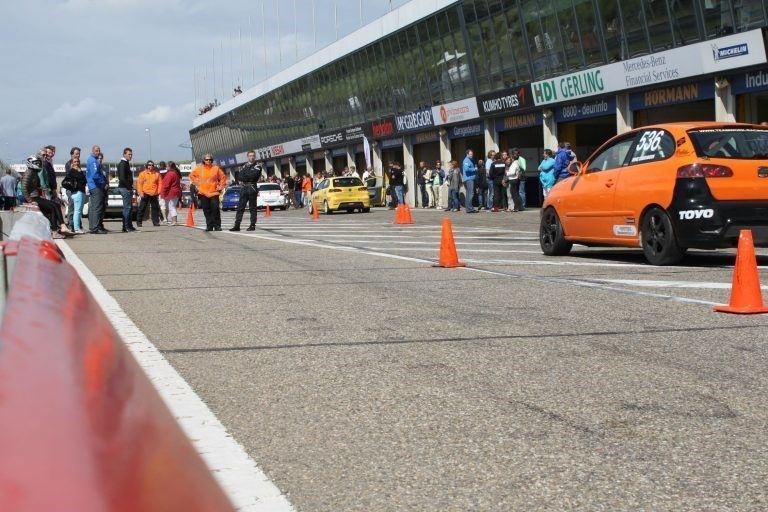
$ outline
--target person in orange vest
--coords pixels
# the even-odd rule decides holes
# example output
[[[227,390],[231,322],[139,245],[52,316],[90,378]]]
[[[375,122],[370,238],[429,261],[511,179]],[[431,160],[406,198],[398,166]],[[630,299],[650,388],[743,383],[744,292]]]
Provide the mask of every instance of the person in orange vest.
[[[203,210],[206,221],[206,231],[221,231],[221,223],[219,195],[225,189],[227,181],[226,177],[221,168],[213,164],[213,158],[211,154],[206,154],[203,159],[203,164],[194,168],[189,176],[190,181],[197,189],[200,205]]]
[[[137,213],[137,226],[141,227],[148,204],[151,208],[151,219],[154,226],[159,226],[159,217],[160,213],[159,200],[159,195],[161,191],[162,177],[152,161],[148,161],[145,168],[138,176],[137,181],[136,190],[141,199],[140,200]]]
[[[311,210],[311,205],[310,207],[313,184],[313,178],[307,174],[302,178],[301,185],[302,194],[304,203],[308,210]]]

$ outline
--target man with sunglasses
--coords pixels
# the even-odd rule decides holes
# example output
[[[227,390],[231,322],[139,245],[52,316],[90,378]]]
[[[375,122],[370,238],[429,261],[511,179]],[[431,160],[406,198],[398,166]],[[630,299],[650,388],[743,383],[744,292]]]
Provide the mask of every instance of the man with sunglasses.
[[[262,174],[262,167],[257,163],[255,151],[251,150],[246,153],[248,161],[236,175],[235,180],[237,184],[241,186],[240,196],[237,208],[234,226],[229,230],[235,232],[240,231],[240,227],[246,206],[249,205],[250,219],[250,224],[246,231],[254,231],[257,220],[257,200],[258,190],[257,185],[261,178]]]
[[[161,190],[162,178],[158,170],[152,161],[148,161],[145,169],[139,175],[137,179],[137,192],[140,197],[140,201],[137,214],[137,226],[141,228],[143,217],[149,204],[151,211],[151,218],[153,226],[159,226],[160,213],[159,196]]]
[[[206,154],[203,159],[203,164],[194,168],[189,176],[190,182],[196,186],[198,193],[200,205],[203,210],[206,221],[206,231],[221,231],[221,221],[219,199],[220,192],[225,188],[227,181],[226,177],[221,168],[213,164],[213,158],[211,154]]]

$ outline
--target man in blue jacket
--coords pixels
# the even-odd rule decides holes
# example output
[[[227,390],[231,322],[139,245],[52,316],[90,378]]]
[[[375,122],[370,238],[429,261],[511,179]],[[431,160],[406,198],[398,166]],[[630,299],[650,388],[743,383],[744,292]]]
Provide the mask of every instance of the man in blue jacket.
[[[107,189],[107,179],[103,172],[98,158],[101,152],[99,145],[94,145],[87,161],[86,176],[86,180],[89,191],[89,232],[92,234],[105,234],[108,232],[103,225],[103,221],[105,210],[105,204]]]
[[[462,179],[465,189],[465,207],[467,213],[477,213],[472,204],[474,193],[475,181],[477,173],[477,167],[473,158],[473,152],[470,148],[466,153],[466,156],[462,164]]]
[[[575,154],[573,153],[569,142],[564,142],[559,148],[555,156],[555,163],[554,165],[556,180],[560,181],[569,177],[568,169],[570,165],[575,158]]]

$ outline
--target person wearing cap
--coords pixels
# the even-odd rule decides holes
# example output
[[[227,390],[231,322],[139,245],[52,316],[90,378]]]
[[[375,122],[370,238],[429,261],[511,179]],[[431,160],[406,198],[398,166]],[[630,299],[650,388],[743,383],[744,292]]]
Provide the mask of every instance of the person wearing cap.
[[[247,158],[248,162],[236,173],[235,178],[236,183],[240,186],[240,195],[237,207],[234,226],[229,230],[235,232],[240,231],[240,227],[246,206],[249,206],[250,220],[248,231],[254,231],[257,220],[257,207],[258,183],[262,177],[262,167],[256,161],[256,152],[252,150],[247,152]]]
[[[195,167],[189,175],[190,181],[196,187],[201,207],[203,210],[206,221],[206,231],[221,231],[221,221],[219,196],[226,186],[227,179],[222,169],[213,163],[213,158],[211,154],[205,154],[203,160],[203,164]]]
[[[150,161],[146,163],[146,167],[139,175],[137,179],[137,192],[140,197],[140,200],[137,215],[137,226],[141,228],[143,219],[148,205],[150,206],[151,214],[151,219],[154,226],[160,226],[160,214],[159,197],[162,186],[162,179],[160,174],[155,167],[154,162]]]

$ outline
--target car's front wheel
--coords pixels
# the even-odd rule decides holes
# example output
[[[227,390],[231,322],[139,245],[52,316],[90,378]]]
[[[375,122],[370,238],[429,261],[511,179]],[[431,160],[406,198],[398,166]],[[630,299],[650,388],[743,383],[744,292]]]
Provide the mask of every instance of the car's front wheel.
[[[678,245],[672,224],[668,214],[662,208],[654,207],[647,211],[642,220],[641,229],[641,242],[644,255],[649,263],[660,266],[671,265],[680,262],[685,254],[685,249]]]
[[[540,245],[544,254],[548,256],[558,256],[567,255],[571,250],[573,244],[566,240],[563,228],[558,215],[554,208],[550,207],[543,213],[540,224]]]

